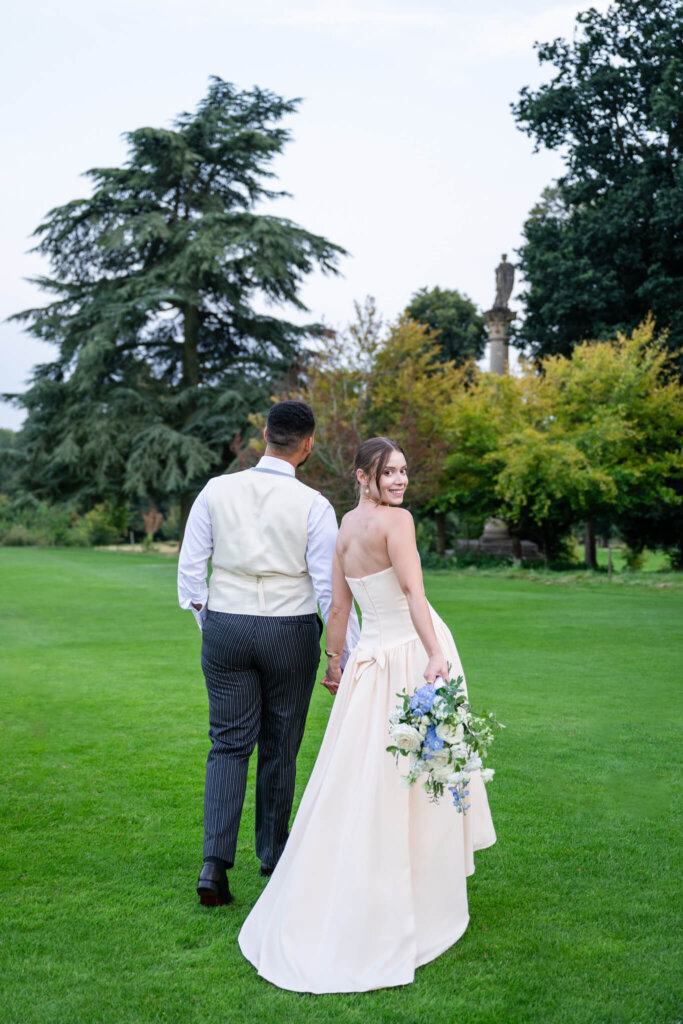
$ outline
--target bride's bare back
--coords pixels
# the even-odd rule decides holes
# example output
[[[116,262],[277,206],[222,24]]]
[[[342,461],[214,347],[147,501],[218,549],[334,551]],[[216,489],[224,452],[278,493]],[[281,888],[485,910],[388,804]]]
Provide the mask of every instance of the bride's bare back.
[[[358,467],[357,478],[361,491],[359,505],[343,517],[338,536],[333,563],[332,584],[332,604],[327,627],[328,667],[325,683],[334,694],[341,675],[340,658],[353,596],[346,579],[359,579],[393,568],[400,586],[406,598],[412,621],[429,659],[423,676],[431,682],[438,676],[447,676],[448,666],[439,647],[424,589],[413,520],[410,512],[400,507],[408,480],[404,454],[394,445],[386,454],[387,439],[378,438],[364,443],[359,452],[359,458],[368,446],[386,450],[382,462]]]
[[[343,517],[338,537],[336,550],[345,576],[353,578],[360,578],[389,568],[392,564],[387,541],[392,525],[397,525],[396,521],[398,517],[410,515],[406,510],[383,506],[361,505]]]

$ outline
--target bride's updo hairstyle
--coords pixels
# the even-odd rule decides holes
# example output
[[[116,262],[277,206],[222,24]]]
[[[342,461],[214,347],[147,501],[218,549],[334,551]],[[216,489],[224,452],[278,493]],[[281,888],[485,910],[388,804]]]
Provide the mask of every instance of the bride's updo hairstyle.
[[[359,493],[361,489],[357,479],[357,471],[361,470],[370,478],[374,476],[378,491],[381,493],[380,485],[381,477],[392,452],[397,451],[405,457],[405,452],[398,443],[388,437],[375,437],[363,442],[357,452],[354,463],[354,475]]]

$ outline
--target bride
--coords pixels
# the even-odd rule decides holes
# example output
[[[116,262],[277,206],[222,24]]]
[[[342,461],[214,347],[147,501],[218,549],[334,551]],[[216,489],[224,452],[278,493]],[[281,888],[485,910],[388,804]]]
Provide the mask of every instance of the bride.
[[[446,798],[433,805],[419,784],[409,789],[402,783],[394,758],[387,752],[389,715],[399,702],[396,694],[405,688],[411,691],[439,676],[453,679],[463,673],[453,638],[425,597],[412,515],[400,507],[409,481],[403,449],[389,438],[372,438],[360,446],[354,465],[359,491],[359,505],[342,519],[334,558],[332,609],[328,620],[326,685],[336,697],[322,745],[284,851],[270,881],[242,927],[238,940],[242,951],[262,976],[282,989],[315,993],[358,992],[412,982],[416,968],[438,956],[460,938],[468,924],[466,877],[474,872],[473,851],[491,846],[496,840],[484,786],[477,772],[469,783],[471,808],[466,815],[458,814]],[[362,611],[362,629],[359,643],[341,674],[340,655],[353,597]]]

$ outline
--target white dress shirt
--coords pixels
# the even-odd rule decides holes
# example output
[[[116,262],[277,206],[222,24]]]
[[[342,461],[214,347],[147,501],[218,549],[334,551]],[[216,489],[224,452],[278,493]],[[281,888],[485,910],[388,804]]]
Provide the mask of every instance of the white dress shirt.
[[[208,594],[207,577],[208,561],[213,551],[212,526],[205,487],[195,500],[187,521],[178,566],[178,595],[181,608],[192,610],[201,630],[206,615]],[[310,509],[307,522],[308,540],[306,550],[306,563],[323,619],[327,624],[331,603],[331,580],[332,564],[338,530],[336,516],[330,502],[320,494],[316,494]],[[262,456],[256,468],[295,476],[295,470],[290,462],[270,456]],[[342,664],[358,642],[360,630],[355,610],[352,606],[343,655]],[[199,611],[192,605],[201,605]]]

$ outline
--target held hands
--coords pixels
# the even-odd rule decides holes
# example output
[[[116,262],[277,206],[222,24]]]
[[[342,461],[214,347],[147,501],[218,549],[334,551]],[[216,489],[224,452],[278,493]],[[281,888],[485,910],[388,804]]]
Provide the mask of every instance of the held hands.
[[[450,672],[448,664],[440,651],[439,653],[430,657],[423,675],[428,683],[433,684],[436,678],[441,677],[445,680],[449,680]]]
[[[338,692],[339,682],[333,680],[326,674],[324,678],[319,682],[329,691],[332,696],[336,696],[337,690]]]
[[[342,675],[339,658],[328,659],[328,663],[325,677],[320,681],[322,685],[326,687],[333,697],[336,695]]]

